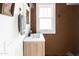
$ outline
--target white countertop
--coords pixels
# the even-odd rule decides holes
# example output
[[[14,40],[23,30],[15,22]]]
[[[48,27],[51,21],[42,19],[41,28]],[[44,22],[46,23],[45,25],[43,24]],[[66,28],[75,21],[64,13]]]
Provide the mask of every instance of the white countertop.
[[[26,37],[24,38],[24,42],[40,42],[41,41],[42,42],[43,41],[44,43],[45,39],[43,35],[44,34],[38,33],[36,34],[31,34],[31,36],[30,37]]]

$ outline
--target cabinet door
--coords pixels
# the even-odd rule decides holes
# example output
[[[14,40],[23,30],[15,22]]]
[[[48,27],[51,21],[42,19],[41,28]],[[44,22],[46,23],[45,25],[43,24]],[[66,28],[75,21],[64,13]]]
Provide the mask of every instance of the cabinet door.
[[[44,42],[24,42],[24,56],[44,56],[45,54],[45,46]]]

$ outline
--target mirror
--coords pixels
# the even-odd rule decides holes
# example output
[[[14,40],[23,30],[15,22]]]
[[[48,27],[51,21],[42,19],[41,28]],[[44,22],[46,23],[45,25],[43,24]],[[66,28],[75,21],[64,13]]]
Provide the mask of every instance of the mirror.
[[[30,11],[26,10],[26,16],[27,18],[26,23],[29,24],[29,12]]]

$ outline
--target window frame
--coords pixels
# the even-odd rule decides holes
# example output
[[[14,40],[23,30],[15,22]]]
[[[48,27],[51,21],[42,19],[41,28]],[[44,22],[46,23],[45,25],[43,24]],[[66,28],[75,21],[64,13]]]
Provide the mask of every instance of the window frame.
[[[38,3],[36,4],[36,32],[39,32],[44,34],[56,34],[56,19],[55,19],[55,9],[57,9],[55,8],[55,3]],[[40,27],[39,27],[39,18],[49,18],[50,19],[51,18],[52,20],[51,21],[52,21],[51,27],[52,26],[52,30],[44,30],[44,29],[43,30],[40,30]],[[38,13],[39,13],[39,8],[43,7],[42,8],[45,8],[48,7],[49,8],[50,7],[52,9],[51,11],[52,14],[51,15],[52,15],[52,17],[39,17],[39,14]],[[53,10],[54,7],[54,10]],[[52,8],[51,7],[52,7]],[[53,11],[52,10],[53,10]],[[53,21],[54,21],[54,22]],[[54,27],[54,28],[53,28]]]

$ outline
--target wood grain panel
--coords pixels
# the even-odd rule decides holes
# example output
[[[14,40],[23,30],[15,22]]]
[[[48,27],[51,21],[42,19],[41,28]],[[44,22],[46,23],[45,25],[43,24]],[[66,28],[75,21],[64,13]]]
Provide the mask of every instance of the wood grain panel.
[[[37,32],[36,31],[36,5],[37,4],[33,3],[34,4],[34,8],[31,9],[31,28],[33,33]]]
[[[76,25],[75,23],[76,27],[75,30],[76,28],[75,33],[75,40],[76,48],[75,46],[76,50],[76,51],[74,52],[79,53],[79,5],[75,5],[75,9],[74,16],[75,14],[75,19]]]
[[[45,43],[43,42],[24,42],[24,56],[44,56],[45,54]]]

